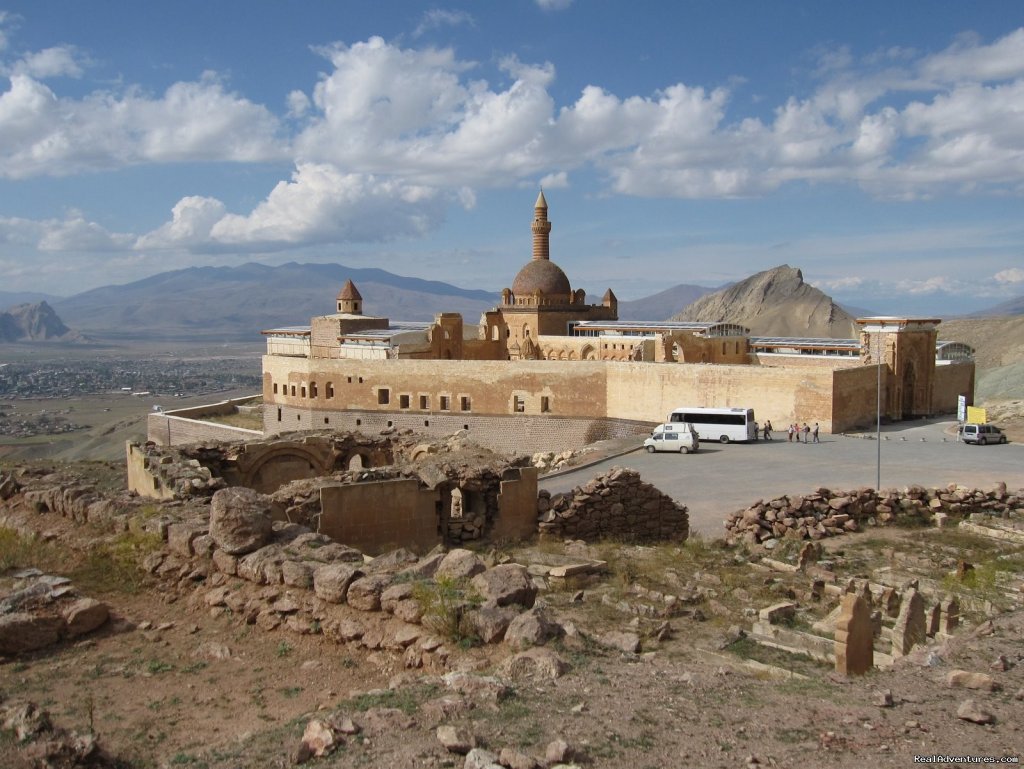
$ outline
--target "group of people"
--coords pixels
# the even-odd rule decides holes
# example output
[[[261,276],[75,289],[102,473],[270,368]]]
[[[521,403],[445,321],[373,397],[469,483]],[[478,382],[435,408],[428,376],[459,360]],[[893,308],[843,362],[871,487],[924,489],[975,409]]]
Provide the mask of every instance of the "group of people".
[[[797,423],[790,424],[788,428],[788,442],[819,443],[819,424],[815,423],[812,429],[805,421],[802,426]],[[773,440],[772,435],[773,427],[770,420],[766,420],[763,428],[755,421],[753,426],[754,428],[754,440],[759,440],[759,435],[763,435],[763,440],[768,441]],[[811,440],[807,441],[810,435]],[[801,435],[803,438],[801,442]]]

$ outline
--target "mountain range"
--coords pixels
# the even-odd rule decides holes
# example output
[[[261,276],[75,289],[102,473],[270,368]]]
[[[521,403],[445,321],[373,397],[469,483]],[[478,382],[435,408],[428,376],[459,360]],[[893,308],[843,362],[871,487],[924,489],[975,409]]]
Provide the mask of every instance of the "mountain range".
[[[400,320],[429,321],[439,312],[460,312],[469,324],[500,301],[498,293],[460,288],[447,283],[400,276],[380,269],[353,268],[338,264],[299,264],[294,262],[275,267],[252,263],[234,267],[198,267],[166,272],[128,284],[104,286],[63,299],[36,294],[0,292],[0,309],[13,300],[21,300],[20,306],[0,315],[0,341],[78,338],[83,334],[102,340],[225,341],[258,341],[262,329],[307,324],[311,316],[333,312],[335,290],[351,277],[363,295],[365,313]],[[756,335],[854,337],[854,317],[875,313],[857,308],[844,308],[805,281],[799,269],[783,265],[717,289],[688,284],[677,285],[648,297],[618,302],[621,320],[658,320],[671,319],[734,322],[747,326]],[[976,315],[1024,314],[1024,297]],[[39,307],[35,321],[26,307]],[[67,325],[82,333],[76,338]]]

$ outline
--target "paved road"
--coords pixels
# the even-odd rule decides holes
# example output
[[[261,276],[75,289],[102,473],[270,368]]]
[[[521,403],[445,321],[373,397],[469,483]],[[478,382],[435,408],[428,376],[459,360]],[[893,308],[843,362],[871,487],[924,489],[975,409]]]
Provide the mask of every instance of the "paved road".
[[[759,498],[768,498],[787,493],[804,493],[820,486],[839,489],[876,486],[878,449],[881,445],[881,488],[900,487],[915,483],[926,486],[943,486],[951,482],[987,488],[1002,480],[1012,489],[1024,488],[1024,444],[977,446],[954,442],[952,435],[953,422],[935,420],[884,426],[882,442],[858,437],[822,435],[820,444],[790,444],[781,432],[781,440],[751,444],[702,443],[698,454],[684,455],[669,453],[648,454],[640,450],[564,475],[540,481],[540,486],[554,493],[567,491],[616,465],[637,469],[644,479],[689,508],[691,529],[709,538],[722,536],[724,515],[743,508]]]

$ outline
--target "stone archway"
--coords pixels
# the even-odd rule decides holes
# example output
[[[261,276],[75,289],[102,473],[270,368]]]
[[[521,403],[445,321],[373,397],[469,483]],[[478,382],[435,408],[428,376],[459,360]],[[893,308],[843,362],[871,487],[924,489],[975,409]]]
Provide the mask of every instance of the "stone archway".
[[[284,444],[276,444],[257,454],[243,467],[239,466],[241,477],[241,485],[247,486],[261,493],[271,493],[291,481],[324,475],[329,472],[327,458],[303,445],[288,442]]]

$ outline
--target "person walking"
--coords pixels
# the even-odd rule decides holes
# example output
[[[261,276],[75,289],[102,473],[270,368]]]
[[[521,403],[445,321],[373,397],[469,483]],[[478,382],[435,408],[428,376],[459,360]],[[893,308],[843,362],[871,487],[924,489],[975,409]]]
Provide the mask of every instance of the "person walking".
[[[803,437],[803,441],[806,445],[808,442],[808,437],[810,432],[810,428],[807,423],[803,423],[802,430]]]
[[[766,420],[763,430],[763,439],[766,441],[772,441],[771,433],[773,428],[770,420]]]
[[[816,443],[820,443],[819,438],[819,424],[816,422],[814,425],[812,432],[812,442],[818,444]]]
[[[795,425],[791,423],[788,429],[788,441],[792,444],[795,432]]]
[[[759,425],[757,421],[754,421],[753,426],[754,435],[754,439],[756,442],[759,438]]]

